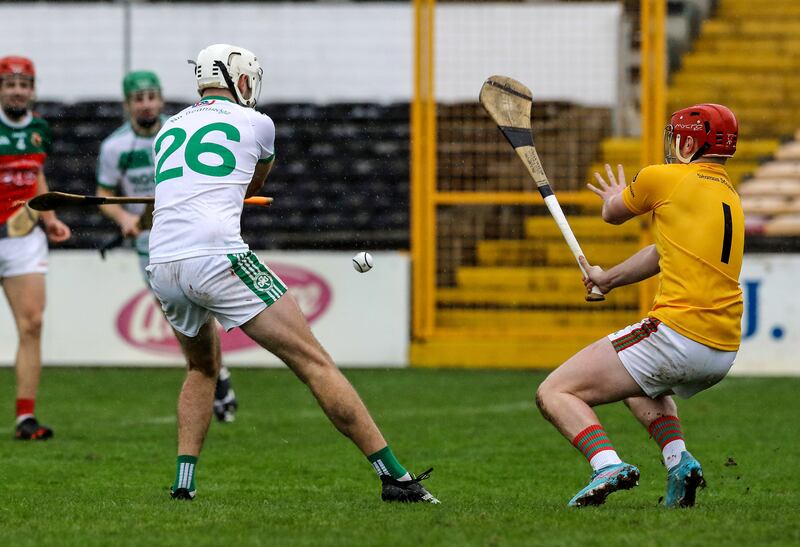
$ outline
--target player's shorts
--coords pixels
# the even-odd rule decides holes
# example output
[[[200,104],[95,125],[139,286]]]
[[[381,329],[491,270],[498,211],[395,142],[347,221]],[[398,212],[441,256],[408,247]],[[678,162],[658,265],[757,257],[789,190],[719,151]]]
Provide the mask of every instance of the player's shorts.
[[[227,331],[245,323],[278,300],[287,290],[285,284],[270,269],[263,265],[252,251],[238,254],[204,256],[164,263],[152,264],[147,267],[150,285],[161,304],[169,323],[178,331],[187,336],[194,337],[209,319],[213,315]]]
[[[613,333],[608,336],[623,365],[637,383],[648,396],[653,398],[666,393],[673,393],[684,398],[688,398],[714,385],[724,378],[734,362],[737,352],[723,351],[706,346],[688,338],[672,329],[657,319],[648,317],[640,322]]]
[[[29,234],[19,237],[10,237],[0,238],[0,278],[14,277],[29,274],[45,274],[48,269],[48,247],[47,238],[43,230],[37,226]]]

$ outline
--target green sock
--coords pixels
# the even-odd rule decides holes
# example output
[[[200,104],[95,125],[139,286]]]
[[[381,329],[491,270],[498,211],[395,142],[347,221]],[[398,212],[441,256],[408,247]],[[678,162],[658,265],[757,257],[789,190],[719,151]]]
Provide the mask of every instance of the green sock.
[[[188,455],[180,455],[177,457],[176,468],[176,477],[172,487],[173,492],[180,488],[185,488],[192,492],[196,491],[195,478],[195,468],[199,457]]]
[[[395,479],[399,479],[407,474],[407,470],[399,463],[388,444],[386,447],[368,456],[368,460],[373,466],[378,476],[389,475]]]

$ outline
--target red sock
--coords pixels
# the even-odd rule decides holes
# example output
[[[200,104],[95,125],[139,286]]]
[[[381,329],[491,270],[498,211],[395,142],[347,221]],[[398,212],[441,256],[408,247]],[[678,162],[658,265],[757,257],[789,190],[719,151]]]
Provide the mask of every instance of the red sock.
[[[34,415],[35,399],[27,399],[17,398],[16,401],[16,416],[19,417],[23,415]]]

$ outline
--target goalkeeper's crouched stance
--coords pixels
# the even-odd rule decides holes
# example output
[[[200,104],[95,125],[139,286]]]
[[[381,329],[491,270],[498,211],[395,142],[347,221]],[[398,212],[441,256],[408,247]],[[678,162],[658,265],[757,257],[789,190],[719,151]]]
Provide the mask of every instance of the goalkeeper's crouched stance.
[[[211,403],[219,367],[219,342],[215,320],[228,330],[237,327],[263,347],[277,356],[307,385],[332,423],[362,451],[381,479],[383,501],[439,503],[420,483],[430,471],[415,478],[398,462],[359,396],[313,335],[302,312],[282,281],[251,252],[240,236],[240,218],[244,199],[260,191],[273,163],[275,130],[272,119],[253,110],[260,87],[262,71],[256,58],[248,49],[218,43],[200,51],[194,71],[201,100],[167,120],[155,138],[156,179],[155,208],[149,246],[148,279],[184,351],[189,369],[178,400],[178,452],[175,480],[170,490],[174,499],[192,499],[196,492],[196,466],[211,417]]]
[[[739,347],[742,310],[742,293],[738,281],[742,263],[744,239],[744,217],[738,196],[723,165],[735,152],[739,126],[732,112],[722,105],[701,104],[675,112],[665,130],[666,164],[647,167],[627,187],[621,165],[618,182],[607,165],[608,183],[597,173],[599,188],[588,186],[603,199],[602,219],[616,225],[643,214],[652,215],[655,243],[607,272],[581,259],[587,273],[586,288],[599,287],[602,293],[658,275],[660,284],[651,312],[641,321],[592,344],[563,363],[537,389],[537,403],[543,415],[588,459],[594,471],[588,484],[568,502],[575,507],[602,504],[610,493],[638,485],[639,469],[621,460],[591,407],[622,400],[660,446],[667,471],[666,507],[694,506],[696,490],[705,483],[701,465],[687,450],[672,393],[687,398],[721,381],[731,367]]]

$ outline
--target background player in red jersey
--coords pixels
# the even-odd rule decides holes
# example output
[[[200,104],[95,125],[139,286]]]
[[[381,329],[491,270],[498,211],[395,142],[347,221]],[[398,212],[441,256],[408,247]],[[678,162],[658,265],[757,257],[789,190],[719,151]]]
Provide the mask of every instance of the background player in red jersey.
[[[22,440],[48,439],[54,435],[51,429],[38,423],[33,411],[41,373],[41,339],[42,319],[45,303],[45,274],[47,270],[47,239],[53,242],[63,242],[71,236],[70,229],[56,217],[54,212],[43,212],[40,217],[45,229],[39,228],[37,215],[24,205],[25,201],[48,190],[43,171],[43,164],[50,149],[51,137],[48,123],[31,112],[35,89],[35,72],[33,62],[24,57],[9,56],[0,58],[0,281],[9,304],[18,330],[19,342],[15,363],[17,387],[16,392],[16,438]]]

